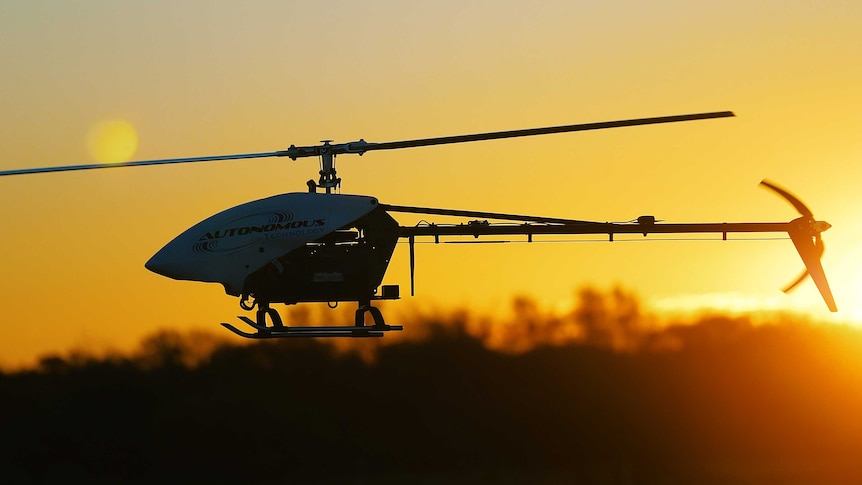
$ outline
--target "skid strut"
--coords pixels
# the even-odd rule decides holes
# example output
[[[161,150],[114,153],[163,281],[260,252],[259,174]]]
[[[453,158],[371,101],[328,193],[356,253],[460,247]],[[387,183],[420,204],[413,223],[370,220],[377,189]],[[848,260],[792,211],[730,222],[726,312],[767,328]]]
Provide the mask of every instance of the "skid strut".
[[[378,308],[371,306],[370,300],[361,300],[355,314],[355,327],[364,327],[364,318],[366,312],[371,314],[374,324],[374,328],[386,327],[385,322],[381,312]]]
[[[272,329],[274,330],[284,328],[284,326],[281,317],[275,309],[270,308],[269,303],[263,302],[258,303],[258,309],[256,315],[256,322],[259,328],[267,328],[267,316],[272,322]]]

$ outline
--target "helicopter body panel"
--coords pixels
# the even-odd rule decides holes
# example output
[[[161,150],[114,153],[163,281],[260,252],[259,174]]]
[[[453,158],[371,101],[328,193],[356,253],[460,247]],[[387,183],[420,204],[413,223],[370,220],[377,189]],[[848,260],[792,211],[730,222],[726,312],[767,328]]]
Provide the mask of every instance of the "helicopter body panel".
[[[246,278],[268,264],[310,242],[321,238],[366,215],[379,205],[374,197],[351,195],[328,195],[312,193],[286,193],[242,204],[225,210],[206,219],[186,230],[158,251],[144,266],[151,271],[174,279],[221,283],[229,295],[238,295],[243,292]]]

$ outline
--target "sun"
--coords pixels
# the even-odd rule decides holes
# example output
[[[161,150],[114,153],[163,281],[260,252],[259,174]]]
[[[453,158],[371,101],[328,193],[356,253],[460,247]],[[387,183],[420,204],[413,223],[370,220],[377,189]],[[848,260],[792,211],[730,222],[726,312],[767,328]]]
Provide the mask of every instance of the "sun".
[[[90,129],[87,139],[88,152],[93,159],[101,163],[116,163],[129,161],[136,151],[138,144],[138,136],[133,126],[125,120],[108,120],[98,122]]]

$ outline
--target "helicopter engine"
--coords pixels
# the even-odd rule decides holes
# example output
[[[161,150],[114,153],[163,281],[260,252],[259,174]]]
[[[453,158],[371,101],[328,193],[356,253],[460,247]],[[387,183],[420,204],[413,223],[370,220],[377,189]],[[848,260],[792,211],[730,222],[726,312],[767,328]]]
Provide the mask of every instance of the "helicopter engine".
[[[398,223],[379,206],[367,214],[349,224],[301,246],[276,259],[248,276],[243,284],[243,294],[253,295],[256,300],[277,303],[363,301],[374,299],[377,288],[381,283],[398,239]],[[390,293],[392,287],[385,287],[383,297],[398,296]]]

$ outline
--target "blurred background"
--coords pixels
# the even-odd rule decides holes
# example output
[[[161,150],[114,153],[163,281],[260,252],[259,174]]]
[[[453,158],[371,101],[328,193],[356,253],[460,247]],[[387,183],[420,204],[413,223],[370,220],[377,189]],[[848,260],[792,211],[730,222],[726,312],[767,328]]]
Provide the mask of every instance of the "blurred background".
[[[7,417],[0,446],[1,477],[11,483],[54,483],[60,479],[102,483],[204,482],[211,483],[578,483],[613,484],[708,483],[854,484],[862,480],[859,460],[862,426],[858,411],[862,401],[862,331],[854,327],[816,323],[788,317],[756,322],[748,316],[704,315],[695,320],[657,327],[632,294],[619,289],[606,292],[581,288],[577,306],[562,314],[550,313],[528,298],[515,299],[513,319],[492,319],[465,309],[412,315],[409,330],[397,336],[358,342],[295,340],[238,345],[234,339],[203,332],[162,331],[146,337],[134,352],[97,357],[82,352],[44,356],[32,370],[0,374],[0,413]],[[316,317],[307,313],[290,315],[297,319]]]

